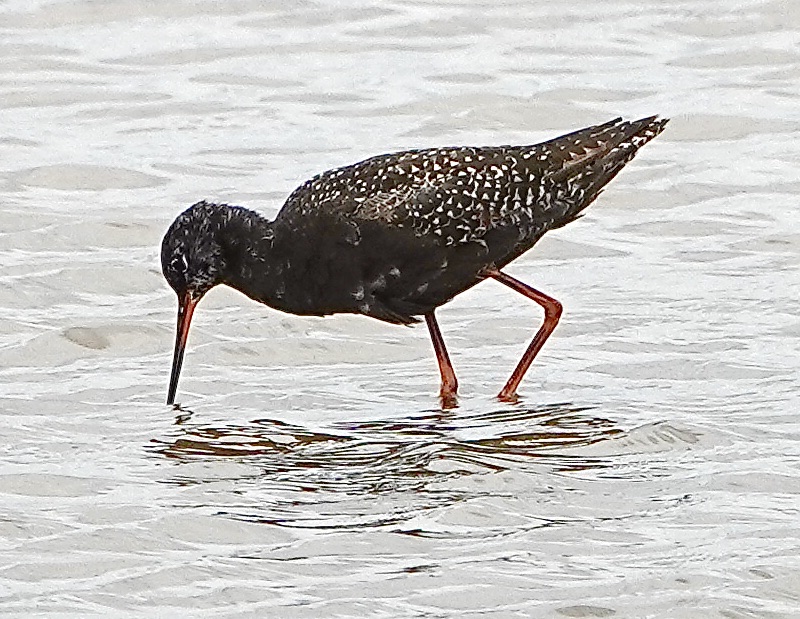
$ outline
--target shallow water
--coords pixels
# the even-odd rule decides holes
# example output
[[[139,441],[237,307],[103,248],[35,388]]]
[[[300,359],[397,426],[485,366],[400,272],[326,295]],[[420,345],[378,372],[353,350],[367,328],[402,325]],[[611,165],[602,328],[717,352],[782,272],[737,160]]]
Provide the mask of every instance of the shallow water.
[[[428,1],[393,3],[7,2],[0,5],[0,425],[0,613],[11,616],[418,617],[800,617],[800,420],[800,293],[800,5],[788,1],[690,2],[566,1],[561,3]],[[294,186],[318,171],[392,149],[435,145],[533,142],[622,114],[632,118],[655,113],[673,118],[666,131],[640,153],[581,220],[549,235],[509,271],[564,302],[563,321],[522,386],[522,402],[504,406],[493,399],[541,319],[539,309],[491,281],[459,297],[438,313],[464,392],[457,410],[438,410],[436,368],[425,328],[399,328],[356,317],[296,318],[258,306],[231,290],[213,290],[198,309],[180,386],[180,410],[164,406],[176,304],[160,273],[157,250],[165,228],[179,211],[200,198],[243,204],[273,215]]]

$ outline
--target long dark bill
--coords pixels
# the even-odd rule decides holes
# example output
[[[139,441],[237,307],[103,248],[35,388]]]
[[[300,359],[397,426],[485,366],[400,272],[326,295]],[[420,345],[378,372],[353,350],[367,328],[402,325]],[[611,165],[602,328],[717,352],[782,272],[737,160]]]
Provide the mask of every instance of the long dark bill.
[[[178,297],[179,302],[177,322],[177,328],[174,352],[167,401],[168,406],[174,404],[177,387],[185,350],[191,319],[199,298],[194,298],[188,292]]]

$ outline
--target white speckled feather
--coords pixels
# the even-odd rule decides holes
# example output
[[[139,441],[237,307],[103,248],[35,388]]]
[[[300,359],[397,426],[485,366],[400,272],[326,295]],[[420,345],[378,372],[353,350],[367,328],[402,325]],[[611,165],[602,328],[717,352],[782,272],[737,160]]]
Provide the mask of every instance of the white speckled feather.
[[[648,118],[632,122],[614,121],[585,129],[537,145],[490,147],[455,147],[407,151],[374,157],[353,165],[331,170],[314,177],[292,193],[278,218],[293,219],[321,208],[352,220],[378,220],[400,227],[409,227],[419,236],[431,236],[446,245],[480,242],[488,230],[509,226],[518,228],[521,240],[540,235],[543,230],[561,226],[572,220],[595,198],[599,191],[635,154],[637,149],[663,130],[665,121]]]

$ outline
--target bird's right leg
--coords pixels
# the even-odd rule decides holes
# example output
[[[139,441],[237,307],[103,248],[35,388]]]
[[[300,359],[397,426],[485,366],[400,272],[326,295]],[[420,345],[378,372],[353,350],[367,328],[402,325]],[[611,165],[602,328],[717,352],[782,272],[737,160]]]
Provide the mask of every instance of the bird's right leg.
[[[424,315],[426,323],[428,327],[440,370],[441,377],[440,398],[441,404],[443,409],[453,408],[457,406],[457,394],[458,382],[433,311]]]
[[[545,318],[543,324],[534,337],[520,361],[498,396],[501,401],[514,402],[518,401],[517,389],[525,374],[536,356],[558,323],[562,312],[562,307],[561,303],[545,294],[496,269],[486,271],[487,275],[539,304],[545,310]]]

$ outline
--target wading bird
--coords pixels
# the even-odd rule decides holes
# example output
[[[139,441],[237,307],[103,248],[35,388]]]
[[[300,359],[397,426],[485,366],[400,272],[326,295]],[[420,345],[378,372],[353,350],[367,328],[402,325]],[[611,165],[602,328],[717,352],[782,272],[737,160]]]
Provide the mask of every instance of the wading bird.
[[[662,132],[668,120],[651,117],[629,122],[617,119],[534,145],[520,146],[431,148],[376,156],[355,164],[323,172],[292,192],[273,222],[246,208],[200,201],[179,215],[169,228],[162,242],[161,258],[164,276],[178,295],[177,330],[167,404],[174,402],[192,315],[201,297],[217,284],[225,284],[270,307],[298,315],[360,314],[394,324],[409,325],[424,317],[431,336],[441,375],[440,397],[444,406],[455,406],[457,380],[434,314],[436,308],[487,278],[493,278],[544,307],[545,320],[498,397],[504,401],[515,401],[518,386],[530,365],[560,319],[561,303],[500,271],[503,267],[530,249],[548,231],[574,221],[644,144]]]

